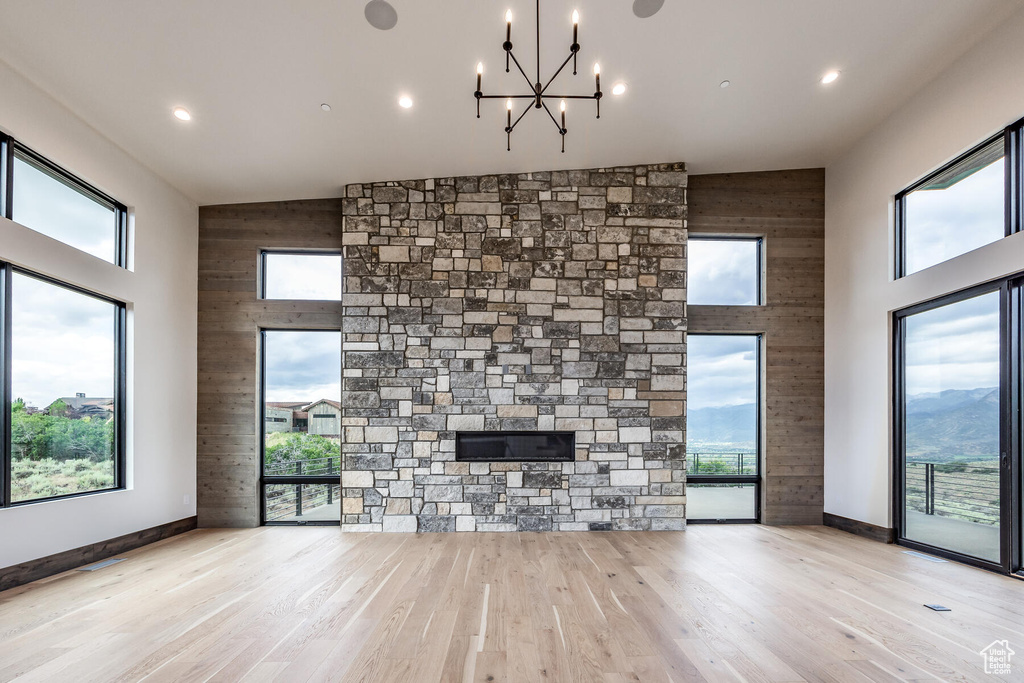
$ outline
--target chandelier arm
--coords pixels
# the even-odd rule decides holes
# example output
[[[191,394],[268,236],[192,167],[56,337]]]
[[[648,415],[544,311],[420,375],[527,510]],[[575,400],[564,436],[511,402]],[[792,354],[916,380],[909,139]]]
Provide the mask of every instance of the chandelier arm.
[[[562,127],[552,113],[546,104],[543,104],[543,108],[548,114],[554,124],[555,124],[559,134],[562,134]]]
[[[557,77],[566,66],[573,57],[575,53],[570,53],[570,54],[554,74],[544,86],[541,91],[542,95]]]
[[[531,109],[531,107],[527,107],[519,116],[512,125],[509,130],[509,135],[518,124]]]
[[[577,99],[594,100],[599,99],[594,95],[542,95],[543,99]]]
[[[479,99],[526,99],[535,100],[537,96],[533,95],[481,95]]]
[[[507,53],[515,64],[526,81],[532,91],[534,89],[534,85],[526,74],[524,70],[510,49]]]

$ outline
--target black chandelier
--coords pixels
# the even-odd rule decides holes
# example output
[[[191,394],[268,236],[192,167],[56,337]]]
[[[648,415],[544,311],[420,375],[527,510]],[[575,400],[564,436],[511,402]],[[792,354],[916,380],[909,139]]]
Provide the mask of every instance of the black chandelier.
[[[540,0],[536,1],[537,64],[536,81],[532,82],[513,52],[513,44],[511,40],[511,10],[506,11],[506,34],[503,48],[506,54],[506,73],[510,72],[511,63],[515,64],[531,89],[531,94],[493,95],[484,95],[482,89],[483,62],[477,64],[477,87],[474,93],[477,103],[477,118],[480,118],[480,100],[485,99],[505,99],[507,116],[505,131],[507,135],[507,151],[511,149],[510,143],[511,133],[531,108],[538,109],[543,108],[556,126],[561,137],[562,147],[561,152],[565,152],[565,136],[567,132],[565,124],[566,100],[571,99],[595,100],[597,109],[597,118],[600,119],[600,103],[602,96],[600,81],[600,66],[595,63],[594,68],[596,91],[591,95],[560,95],[548,94],[548,88],[571,60],[573,64],[573,75],[577,74],[577,58],[580,48],[578,41],[578,32],[579,12],[574,10],[572,15],[573,37],[569,55],[546,84],[542,85],[540,74],[540,45],[539,8]],[[515,99],[531,100],[532,107],[528,105],[513,123],[512,117],[513,103]],[[560,100],[560,123],[548,107],[546,100]]]

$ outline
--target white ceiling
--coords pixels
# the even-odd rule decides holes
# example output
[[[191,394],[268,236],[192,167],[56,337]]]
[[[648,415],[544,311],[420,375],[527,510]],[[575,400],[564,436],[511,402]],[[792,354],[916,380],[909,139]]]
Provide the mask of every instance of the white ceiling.
[[[504,9],[513,8],[516,52],[528,73],[535,69],[533,3],[527,0],[391,0],[400,15],[397,27],[385,33],[363,20],[363,0],[0,0],[0,56],[192,199],[203,204],[338,196],[349,182],[683,160],[697,173],[820,166],[828,163],[1024,2],[1022,0],[670,0],[652,19],[634,17],[629,0],[544,0],[542,4],[542,76],[546,80],[571,43],[570,13],[580,9],[580,76],[564,72],[556,82],[563,91],[586,94],[593,92],[592,63],[600,60],[605,94],[600,122],[593,119],[592,103],[570,103],[566,154],[560,154],[556,129],[542,112],[530,112],[513,135],[513,152],[505,152],[503,104],[485,101],[482,119],[476,120],[472,94],[476,61],[485,62],[484,91],[523,89],[523,77],[503,70]],[[828,88],[817,81],[828,69],[841,69],[842,77]],[[178,104],[191,110],[193,121],[184,125],[170,115]],[[412,95],[416,105],[408,111],[396,106],[399,93]],[[629,83],[626,96],[612,97],[611,86],[619,80]]]

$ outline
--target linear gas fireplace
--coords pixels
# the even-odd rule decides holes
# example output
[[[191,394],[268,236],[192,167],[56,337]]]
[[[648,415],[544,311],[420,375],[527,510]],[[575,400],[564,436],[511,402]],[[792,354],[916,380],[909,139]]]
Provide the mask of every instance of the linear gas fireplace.
[[[575,457],[575,432],[501,431],[490,432],[458,432],[456,436],[456,460],[471,462],[552,462],[573,461]]]

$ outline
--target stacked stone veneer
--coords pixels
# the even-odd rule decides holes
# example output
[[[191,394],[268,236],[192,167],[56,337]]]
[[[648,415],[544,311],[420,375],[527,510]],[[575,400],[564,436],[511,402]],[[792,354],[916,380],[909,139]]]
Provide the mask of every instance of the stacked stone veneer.
[[[373,531],[460,531],[680,529],[685,525],[685,467],[684,462],[686,173],[683,163],[616,168],[348,185],[344,202],[343,529]],[[576,432],[576,461],[561,463],[456,463],[455,434],[461,430],[568,430]]]

